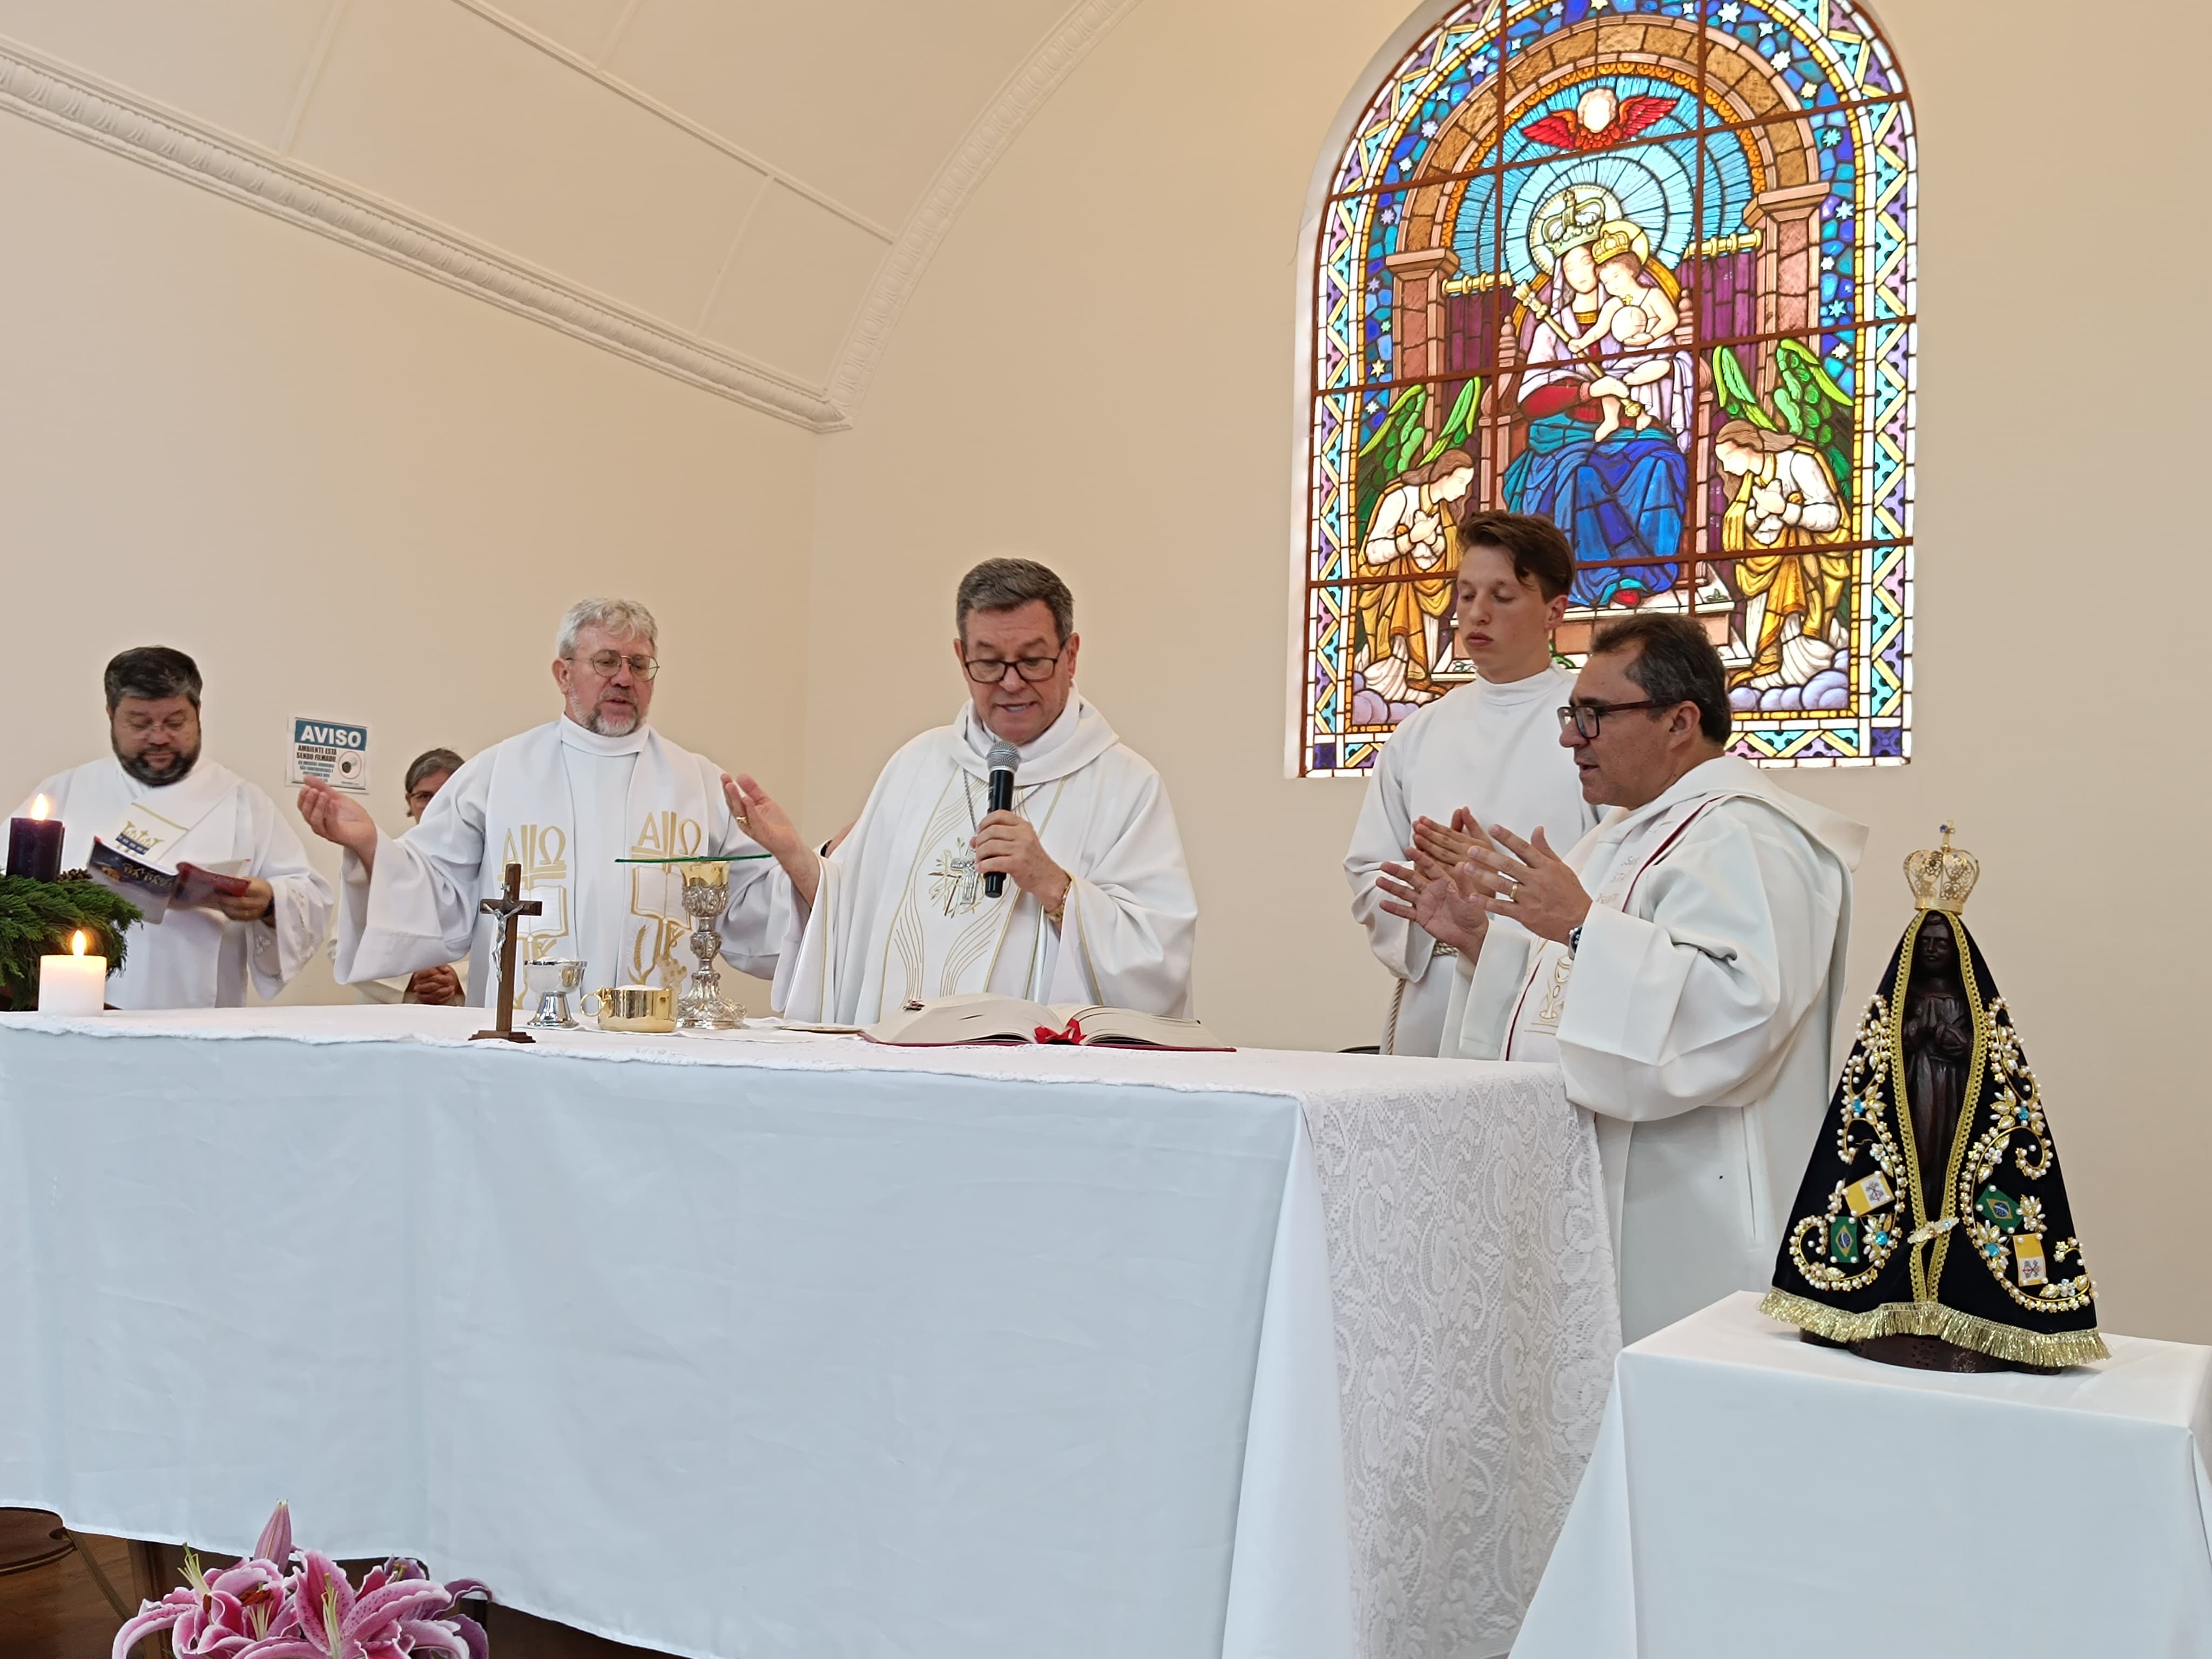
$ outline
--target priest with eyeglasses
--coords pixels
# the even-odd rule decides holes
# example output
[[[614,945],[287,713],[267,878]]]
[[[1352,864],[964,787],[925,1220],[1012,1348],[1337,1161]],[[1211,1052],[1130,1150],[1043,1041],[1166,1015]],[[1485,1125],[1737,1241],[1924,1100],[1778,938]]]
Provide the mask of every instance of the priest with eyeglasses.
[[[1537,826],[1526,839],[1504,824],[1465,836],[1458,863],[1434,880],[1404,865],[1386,866],[1383,886],[1402,914],[1460,951],[1442,1047],[1444,1056],[1558,1064],[1571,1102],[1593,1113],[1619,1275],[1623,1339],[1632,1342],[1735,1291],[1768,1285],[1784,1217],[1828,1097],[1863,827],[1781,789],[1749,761],[1725,753],[1732,721],[1723,661],[1692,617],[1648,611],[1600,626],[1560,722],[1588,802],[1611,810],[1564,855]]]
[[[792,1021],[869,1024],[913,1001],[976,991],[1188,1017],[1197,904],[1163,780],[1074,688],[1079,646],[1070,591],[1056,574],[1031,560],[991,559],[969,570],[957,590],[953,650],[969,695],[952,721],[913,738],[886,764],[854,826],[830,849],[805,845],[783,809],[750,776],[729,784],[730,804],[753,837],[775,854],[790,903],[775,974],[774,1006]],[[1014,772],[1011,805],[994,811],[990,795],[994,750]]]
[[[478,905],[502,891],[506,866],[520,865],[525,894],[542,906],[518,940],[523,957],[584,959],[587,987],[641,983],[679,989],[690,964],[678,949],[691,927],[673,866],[617,861],[760,853],[733,820],[716,763],[673,744],[647,723],[657,674],[657,623],[647,608],[631,600],[608,599],[580,601],[562,619],[550,672],[564,706],[556,719],[490,746],[460,766],[406,834],[386,838],[357,801],[314,782],[301,790],[299,809],[313,832],[344,849],[335,961],[339,981],[356,984],[469,957],[468,1002],[482,1007],[496,991],[499,931]],[[725,959],[739,970],[764,976],[774,968],[773,865],[765,859],[731,866],[729,907],[719,921]]]

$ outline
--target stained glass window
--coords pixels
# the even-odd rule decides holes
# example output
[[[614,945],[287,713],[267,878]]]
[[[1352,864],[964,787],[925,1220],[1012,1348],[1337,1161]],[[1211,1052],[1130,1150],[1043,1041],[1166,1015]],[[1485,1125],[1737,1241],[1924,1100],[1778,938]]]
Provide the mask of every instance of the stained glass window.
[[[1474,0],[1451,11],[1395,64],[1360,115],[1328,182],[1315,246],[1306,537],[1298,574],[1304,658],[1296,748],[1302,774],[1346,775],[1368,768],[1399,720],[1473,675],[1451,632],[1452,520],[1477,505],[1549,514],[1570,534],[1578,573],[1556,650],[1577,663],[1598,621],[1632,607],[1690,613],[1728,663],[1738,754],[1773,764],[1901,763],[1910,754],[1915,147],[1905,83],[1873,21],[1844,0]]]

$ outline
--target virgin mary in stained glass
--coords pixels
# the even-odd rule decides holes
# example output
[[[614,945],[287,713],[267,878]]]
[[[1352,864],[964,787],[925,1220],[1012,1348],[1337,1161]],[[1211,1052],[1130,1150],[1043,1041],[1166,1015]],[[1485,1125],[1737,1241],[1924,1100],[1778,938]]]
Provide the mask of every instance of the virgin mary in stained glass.
[[[1649,238],[1611,192],[1594,185],[1573,185],[1547,200],[1533,219],[1529,253],[1544,275],[1540,284],[1521,284],[1514,323],[1523,358],[1519,406],[1525,421],[1524,447],[1505,473],[1502,490],[1510,510],[1547,515],[1568,532],[1581,565],[1570,598],[1580,605],[1634,605],[1676,584],[1689,488],[1686,453],[1696,382],[1689,354],[1677,348],[1680,283],[1652,254]],[[1613,106],[1613,94],[1599,88],[1581,101]]]

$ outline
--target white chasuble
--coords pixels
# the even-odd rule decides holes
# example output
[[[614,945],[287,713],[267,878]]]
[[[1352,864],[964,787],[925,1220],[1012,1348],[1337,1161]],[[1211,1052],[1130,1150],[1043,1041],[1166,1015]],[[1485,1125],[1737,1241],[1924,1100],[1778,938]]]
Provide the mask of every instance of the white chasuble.
[[[409,973],[467,956],[469,1002],[483,1006],[495,986],[499,932],[478,905],[502,890],[507,865],[520,865],[523,892],[543,908],[518,922],[518,957],[577,957],[587,962],[586,989],[629,982],[677,987],[693,965],[678,873],[659,867],[617,863],[618,859],[762,853],[737,827],[720,788],[720,768],[645,727],[621,738],[594,734],[564,717],[486,749],[454,773],[414,828],[396,839],[380,837],[373,872],[345,856],[336,957],[339,979],[347,984]],[[770,973],[772,861],[764,857],[731,866],[731,903],[719,923],[725,959],[742,972]]]
[[[1476,963],[1460,963],[1446,1028],[1445,1052],[1468,1058],[1557,1061],[1571,1102],[1594,1113],[1620,1271],[1624,1341],[1634,1341],[1735,1290],[1760,1288],[1770,1280],[1782,1222],[1832,1085],[1832,1037],[1842,1011],[1852,885],[1865,829],[1779,789],[1747,761],[1723,757],[1695,768],[1656,800],[1632,811],[1616,809],[1565,855],[1594,900],[1574,955],[1506,921],[1493,921]]]
[[[1019,751],[1014,809],[1034,825],[1045,852],[1073,878],[1062,918],[1056,928],[1010,878],[998,898],[987,897],[969,843],[988,808],[987,755],[994,739],[966,705],[954,723],[915,738],[886,765],[851,834],[822,865],[821,884],[811,909],[793,908],[778,962],[774,1003],[781,1014],[795,1020],[870,1024],[909,1000],[984,990],[1046,1001],[1125,1006],[1161,1015],[1188,1016],[1196,904],[1171,807],[1158,774],[1120,741],[1096,708],[1074,696],[1052,727]]]
[[[331,883],[311,866],[300,838],[264,791],[204,757],[185,779],[173,784],[150,786],[131,776],[111,756],[47,779],[33,792],[48,797],[52,815],[64,822],[64,867],[84,868],[94,836],[117,847],[128,841],[144,849],[138,856],[172,870],[180,862],[267,880],[273,892],[269,920],[233,922],[211,908],[172,906],[158,925],[136,924],[127,933],[125,966],[108,979],[105,1000],[118,1008],[154,1009],[243,1006],[248,983],[261,1000],[273,999],[324,941],[333,898]]]
[[[1452,954],[1418,926],[1383,911],[1378,880],[1382,862],[1405,862],[1414,819],[1423,817],[1448,824],[1455,808],[1469,808],[1486,826],[1498,824],[1527,837],[1540,826],[1553,848],[1570,848],[1596,821],[1598,811],[1584,803],[1573,757],[1560,743],[1556,710],[1570,700],[1576,676],[1554,665],[1521,680],[1500,684],[1476,680],[1419,709],[1396,729],[1375,764],[1345,863],[1355,915],[1375,954],[1395,978],[1382,1031],[1384,1051],[1434,1057],[1439,1051],[1454,980]]]

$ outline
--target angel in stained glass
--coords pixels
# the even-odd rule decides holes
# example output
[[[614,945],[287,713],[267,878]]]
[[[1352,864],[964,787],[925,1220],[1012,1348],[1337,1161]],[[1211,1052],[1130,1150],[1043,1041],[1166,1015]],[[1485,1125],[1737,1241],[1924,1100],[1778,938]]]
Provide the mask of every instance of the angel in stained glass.
[[[1848,708],[1850,594],[1856,560],[1844,548],[1852,540],[1846,492],[1850,400],[1802,343],[1788,339],[1777,350],[1778,382],[1771,414],[1753,399],[1733,350],[1714,352],[1717,389],[1731,416],[1713,437],[1715,463],[1734,482],[1734,494],[1720,526],[1722,550],[1735,556],[1735,585],[1746,601],[1744,634],[1753,644],[1752,662],[1731,676],[1731,699],[1740,709],[1817,709]]]

